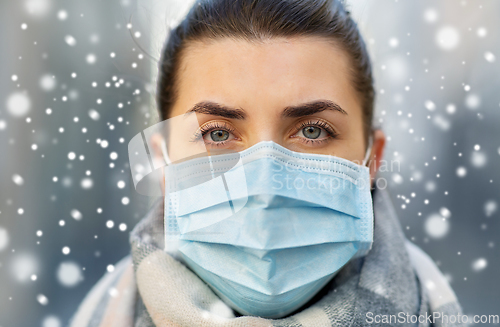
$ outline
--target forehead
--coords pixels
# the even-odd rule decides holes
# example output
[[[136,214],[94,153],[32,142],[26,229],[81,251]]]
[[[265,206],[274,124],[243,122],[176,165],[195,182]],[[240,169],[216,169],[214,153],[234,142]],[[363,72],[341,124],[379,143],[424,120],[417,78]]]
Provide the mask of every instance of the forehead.
[[[177,76],[178,104],[182,107],[189,106],[188,102],[194,99],[219,101],[239,106],[263,103],[280,106],[286,103],[290,105],[294,102],[309,101],[321,98],[334,100],[347,109],[361,106],[350,79],[350,63],[345,51],[330,41],[323,38],[309,37],[296,37],[294,38],[274,38],[262,41],[251,41],[240,39],[225,38],[213,40],[192,42],[184,51]],[[207,96],[211,99],[200,99]]]

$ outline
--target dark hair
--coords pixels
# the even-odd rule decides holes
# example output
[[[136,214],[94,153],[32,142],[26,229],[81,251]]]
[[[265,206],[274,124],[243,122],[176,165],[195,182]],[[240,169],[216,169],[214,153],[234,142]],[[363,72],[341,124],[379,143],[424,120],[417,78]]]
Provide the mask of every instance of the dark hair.
[[[183,51],[191,41],[211,40],[229,37],[234,38],[241,38],[251,41],[258,41],[276,37],[317,36],[332,40],[346,51],[351,62],[351,78],[354,86],[362,100],[362,106],[366,139],[370,131],[372,122],[375,97],[371,64],[367,49],[358,29],[357,25],[339,0],[198,0],[181,23],[171,31],[163,50],[162,58],[159,65],[159,73],[157,99],[161,119],[167,119],[172,106],[176,100],[176,75]]]

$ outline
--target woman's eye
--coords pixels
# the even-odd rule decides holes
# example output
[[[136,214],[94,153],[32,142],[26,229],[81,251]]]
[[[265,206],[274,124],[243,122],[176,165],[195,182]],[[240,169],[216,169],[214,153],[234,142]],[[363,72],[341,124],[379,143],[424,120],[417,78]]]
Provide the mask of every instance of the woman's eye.
[[[210,141],[217,142],[222,142],[228,140],[230,135],[228,131],[222,130],[216,130],[211,132],[207,135],[209,135],[211,139]]]
[[[303,128],[302,132],[304,136],[305,137],[309,139],[317,139],[321,134],[322,129],[318,127],[312,126],[308,126],[304,128]]]
[[[325,128],[317,126],[309,125],[310,126],[306,126],[299,129],[295,136],[300,137],[307,140],[314,140],[318,141],[321,139],[325,139],[329,137],[330,135],[325,129]]]
[[[203,141],[207,145],[217,146],[221,146],[233,140],[238,139],[235,135],[235,129],[230,125],[224,122],[212,122],[202,125],[194,136],[194,140],[199,141]]]

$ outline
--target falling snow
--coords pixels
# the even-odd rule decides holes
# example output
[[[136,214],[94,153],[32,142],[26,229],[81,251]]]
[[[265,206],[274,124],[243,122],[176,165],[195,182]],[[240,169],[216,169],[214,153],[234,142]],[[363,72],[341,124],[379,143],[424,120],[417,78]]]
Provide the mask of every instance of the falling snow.
[[[24,3],[26,11],[28,14],[37,18],[42,18],[46,16],[49,12],[51,8],[52,4],[50,0],[28,0]]]
[[[425,230],[428,235],[433,238],[438,239],[445,237],[448,233],[450,227],[448,226],[450,225],[447,219],[442,216],[437,214],[432,214],[434,215],[429,216],[425,222]]]
[[[79,211],[75,209],[74,208],[71,212],[71,216],[76,220],[77,220],[77,221],[82,219],[83,217],[83,216],[80,211]]]
[[[15,92],[8,97],[6,103],[6,107],[8,111],[12,116],[17,117],[21,117],[26,115],[30,111],[31,107],[31,101],[27,94],[20,92]]]
[[[49,301],[47,297],[45,295],[41,294],[38,294],[36,298],[39,303],[44,306],[48,305]]]
[[[39,81],[40,88],[45,91],[49,92],[55,89],[57,84],[56,85],[56,80],[54,76],[49,74],[46,74],[41,77]]]
[[[57,14],[58,19],[62,21],[66,20],[68,18],[68,14],[66,10],[60,10]]]
[[[11,274],[18,282],[22,283],[28,281],[32,275],[37,273],[39,269],[39,265],[36,258],[32,254],[28,254],[17,254],[14,258],[11,267]]]
[[[474,110],[478,108],[481,104],[481,99],[478,95],[474,94],[470,94],[466,97],[465,102],[466,106],[470,109]]]
[[[93,180],[90,178],[86,178],[82,179],[80,184],[82,188],[83,189],[88,190],[92,188],[94,184]]]
[[[72,36],[70,35],[66,35],[64,39],[66,43],[70,46],[75,46],[77,43],[76,39]]]
[[[424,18],[427,23],[433,23],[437,21],[439,17],[439,15],[437,11],[433,8],[428,8],[430,9],[425,10],[424,14]]]
[[[467,169],[464,167],[459,167],[456,169],[456,173],[458,177],[462,178],[466,176],[467,174]]]
[[[477,33],[478,37],[483,38],[487,36],[488,32],[486,28],[482,27],[481,27],[477,29]]]
[[[91,119],[96,121],[100,119],[100,115],[99,112],[98,112],[94,109],[90,109],[88,113],[90,118],[91,118]]]
[[[487,266],[488,265],[487,260],[483,258],[479,258],[472,263],[472,267],[474,271],[478,272],[484,270]]]
[[[495,55],[494,54],[490,52],[486,52],[484,56],[487,61],[491,63],[494,63],[496,59]]]
[[[88,64],[92,65],[96,63],[97,59],[95,55],[93,54],[89,54],[86,56],[86,60]]]
[[[20,175],[16,174],[14,175],[13,175],[12,179],[14,183],[18,185],[22,185],[24,184],[24,180]]]
[[[487,163],[488,159],[486,153],[485,153],[481,151],[476,151],[471,153],[471,165],[475,167],[476,168],[483,168]]]
[[[449,51],[449,50],[453,50],[459,45],[460,41],[460,34],[456,28],[451,26],[446,26],[439,29],[436,35],[436,43],[441,49]]]
[[[497,203],[495,200],[488,200],[484,205],[484,212],[486,216],[486,217],[490,217],[495,214],[498,208],[498,204]]]
[[[73,287],[83,281],[82,269],[77,263],[68,261],[69,262],[62,262],[57,269],[57,279],[60,284],[66,287]]]

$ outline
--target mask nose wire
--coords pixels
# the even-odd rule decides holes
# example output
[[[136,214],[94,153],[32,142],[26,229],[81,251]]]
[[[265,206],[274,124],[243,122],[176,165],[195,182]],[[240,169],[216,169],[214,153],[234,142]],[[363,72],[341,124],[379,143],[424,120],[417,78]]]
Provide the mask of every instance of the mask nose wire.
[[[369,140],[368,147],[363,160],[362,165],[365,166],[368,162],[373,146],[373,137],[371,136],[370,135]],[[162,139],[161,142],[161,148],[163,157],[168,166],[172,163],[172,162],[168,155],[166,144],[164,139]]]
[[[366,150],[365,156],[362,163],[363,166],[366,166],[370,157],[373,145],[373,136],[370,135],[368,142],[368,146],[367,151]]]

